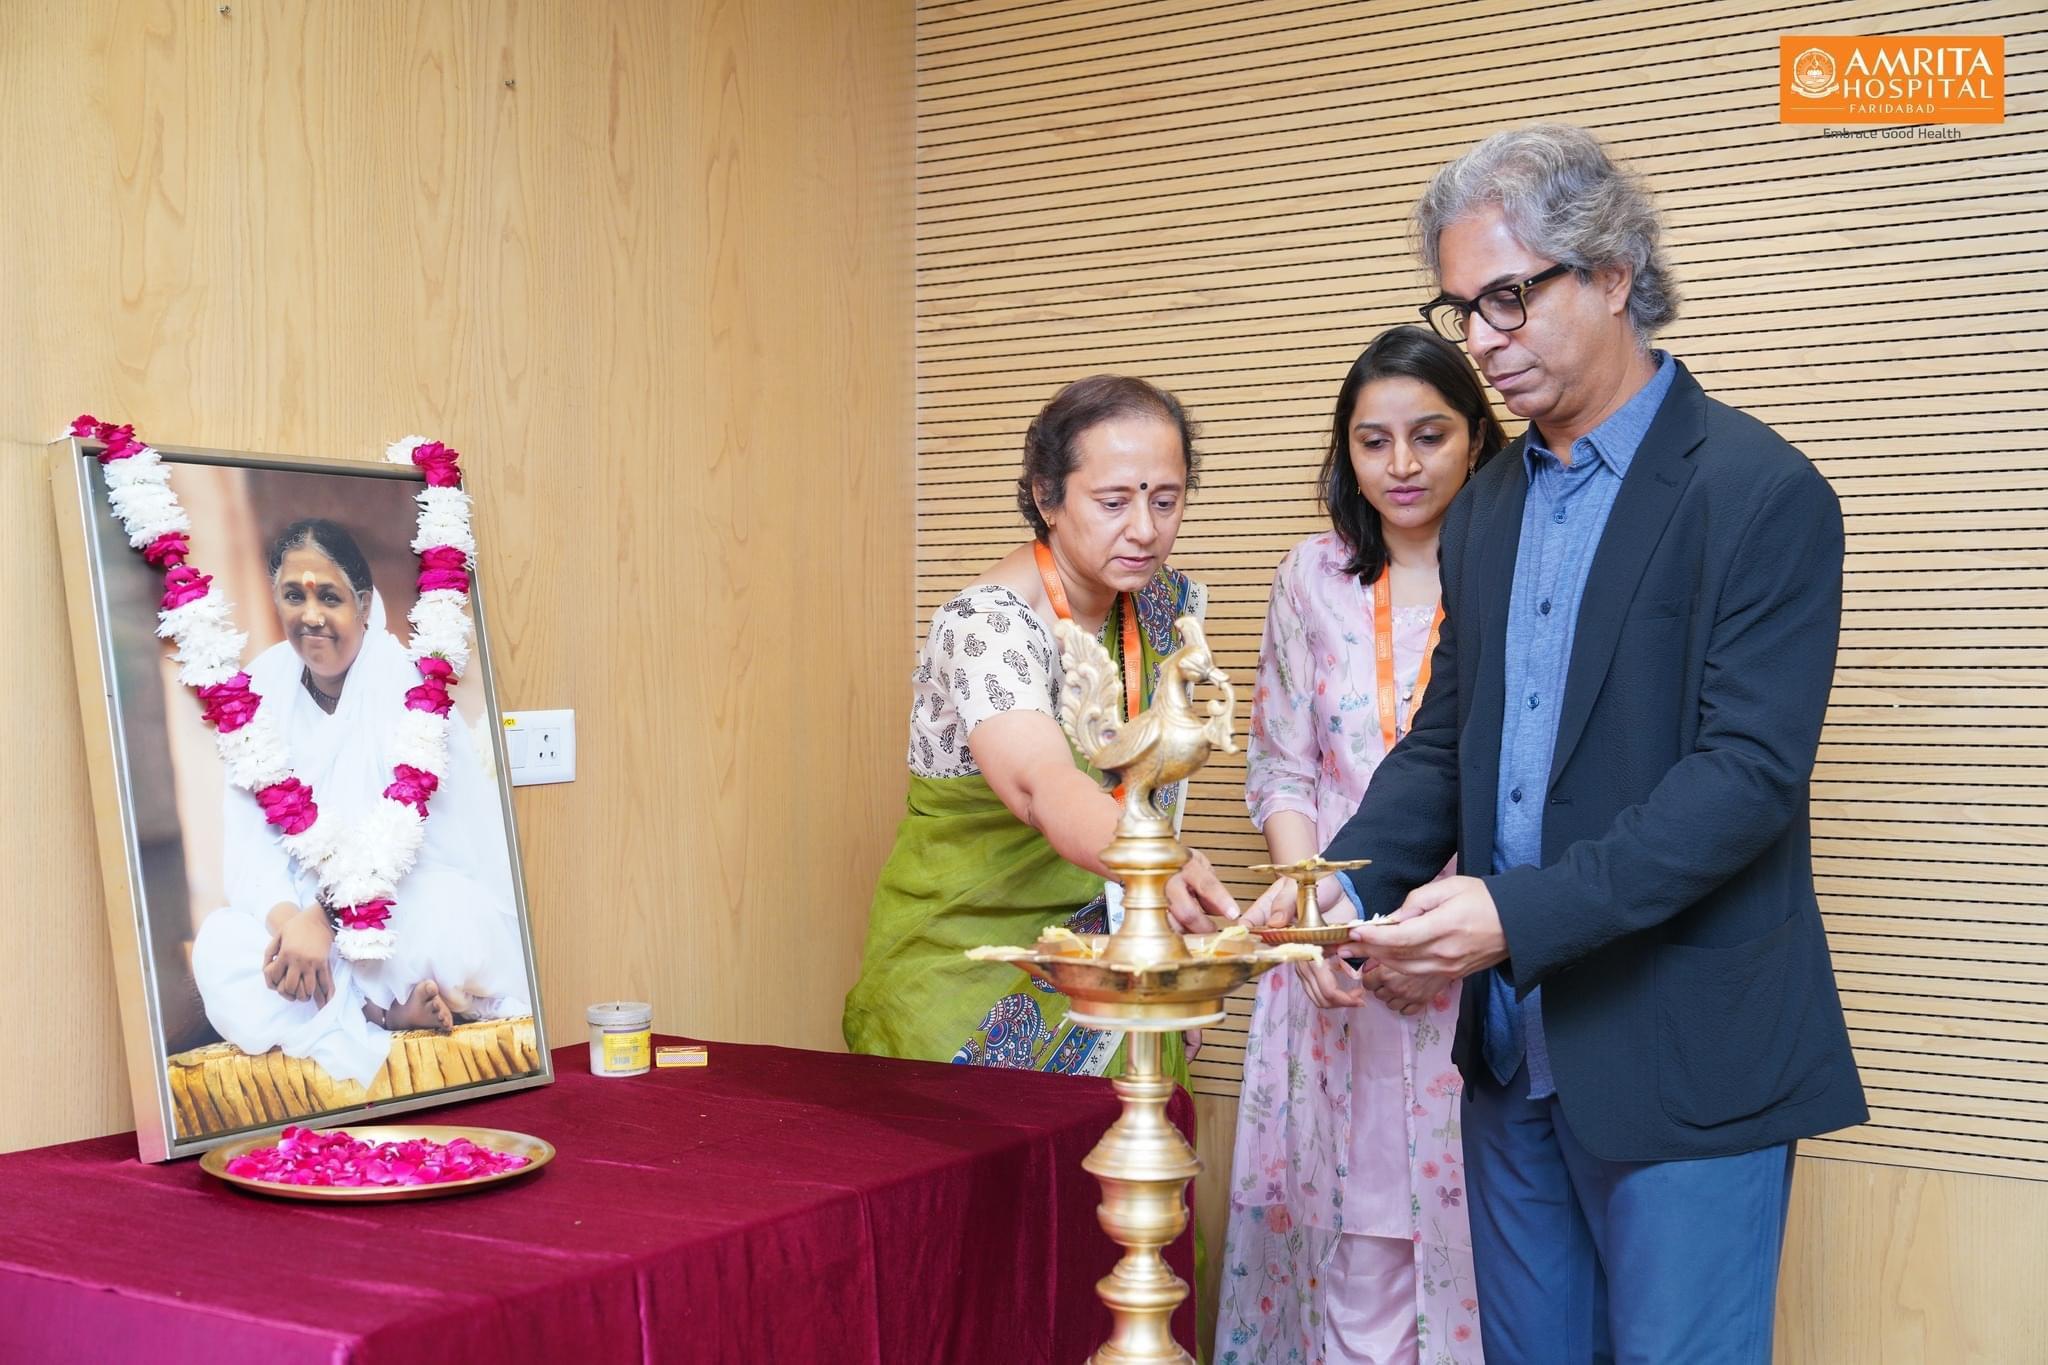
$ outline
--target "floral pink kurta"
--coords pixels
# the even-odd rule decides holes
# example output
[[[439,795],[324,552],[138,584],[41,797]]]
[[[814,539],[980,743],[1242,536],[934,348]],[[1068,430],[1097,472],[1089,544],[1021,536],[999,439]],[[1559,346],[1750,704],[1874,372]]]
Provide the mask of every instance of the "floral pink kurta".
[[[1406,1019],[1373,1001],[1358,1009],[1320,1010],[1308,1001],[1292,970],[1267,973],[1258,986],[1241,1093],[1215,1357],[1218,1365],[1326,1360],[1328,1268],[1339,1235],[1361,1235],[1412,1242],[1418,1359],[1431,1365],[1481,1360],[1459,1121],[1460,1078],[1448,1056],[1459,996],[1455,985],[1418,1015]],[[1248,759],[1247,794],[1254,821],[1262,827],[1276,811],[1296,811],[1311,817],[1324,847],[1355,810],[1385,749],[1376,706],[1370,589],[1342,570],[1347,551],[1332,531],[1295,546],[1277,570],[1262,645]],[[1433,612],[1427,608],[1398,608],[1394,614],[1396,690],[1412,691]]]

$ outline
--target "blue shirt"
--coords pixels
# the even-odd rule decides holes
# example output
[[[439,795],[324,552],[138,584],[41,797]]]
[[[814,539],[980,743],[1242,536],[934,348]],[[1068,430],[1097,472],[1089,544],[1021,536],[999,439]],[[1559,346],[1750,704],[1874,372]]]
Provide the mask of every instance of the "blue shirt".
[[[1655,352],[1656,370],[1651,380],[1596,428],[1573,444],[1569,466],[1558,458],[1532,423],[1523,450],[1528,483],[1505,637],[1505,691],[1492,872],[1541,864],[1544,814],[1561,707],[1580,607],[1598,545],[1624,478],[1673,381],[1676,367],[1667,353]],[[1525,1051],[1532,1099],[1554,1094],[1542,1023],[1540,987],[1530,992],[1515,1011],[1514,989],[1498,971],[1488,972],[1486,1059],[1504,1085]]]

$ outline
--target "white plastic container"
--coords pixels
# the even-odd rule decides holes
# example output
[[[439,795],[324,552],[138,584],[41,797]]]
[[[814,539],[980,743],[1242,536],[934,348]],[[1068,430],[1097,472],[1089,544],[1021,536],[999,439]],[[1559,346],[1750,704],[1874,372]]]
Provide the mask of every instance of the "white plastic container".
[[[628,1077],[646,1074],[651,1066],[651,1005],[644,1002],[617,1001],[590,1005],[585,1012],[590,1030],[590,1070],[593,1075],[607,1077]]]

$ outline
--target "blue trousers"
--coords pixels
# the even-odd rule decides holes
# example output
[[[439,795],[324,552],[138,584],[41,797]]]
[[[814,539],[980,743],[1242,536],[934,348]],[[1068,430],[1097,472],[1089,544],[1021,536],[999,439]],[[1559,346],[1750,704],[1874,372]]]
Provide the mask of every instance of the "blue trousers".
[[[1579,1146],[1555,1097],[1531,1101],[1526,1066],[1504,1087],[1487,1074],[1465,1089],[1463,1133],[1484,1354],[1490,1365],[1586,1365],[1586,1361],[1647,1365],[1770,1365],[1776,1284],[1793,1168],[1793,1143],[1711,1159],[1632,1163],[1601,1160]]]

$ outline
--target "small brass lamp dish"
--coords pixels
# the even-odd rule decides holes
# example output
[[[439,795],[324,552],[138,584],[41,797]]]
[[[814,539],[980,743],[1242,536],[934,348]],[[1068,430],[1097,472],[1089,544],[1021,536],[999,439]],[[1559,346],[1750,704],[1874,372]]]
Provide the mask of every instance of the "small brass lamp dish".
[[[1249,870],[1289,877],[1297,882],[1297,901],[1295,921],[1292,925],[1252,928],[1249,932],[1268,944],[1303,944],[1327,946],[1343,942],[1353,927],[1351,923],[1328,924],[1323,920],[1316,895],[1316,885],[1323,877],[1369,865],[1370,859],[1331,861],[1317,856],[1286,864],[1254,864]]]

